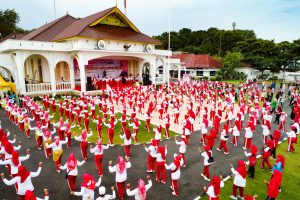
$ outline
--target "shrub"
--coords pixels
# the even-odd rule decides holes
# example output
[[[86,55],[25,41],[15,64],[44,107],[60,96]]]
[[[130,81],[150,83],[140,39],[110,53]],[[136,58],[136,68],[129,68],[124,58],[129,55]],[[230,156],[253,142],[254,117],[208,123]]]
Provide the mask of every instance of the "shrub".
[[[210,77],[210,81],[216,81],[216,77]]]

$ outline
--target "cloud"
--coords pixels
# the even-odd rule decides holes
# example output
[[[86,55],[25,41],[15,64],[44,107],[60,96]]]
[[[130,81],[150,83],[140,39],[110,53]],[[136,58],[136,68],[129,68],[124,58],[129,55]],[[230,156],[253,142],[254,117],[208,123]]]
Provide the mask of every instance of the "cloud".
[[[222,29],[231,29],[233,20],[237,23],[237,28],[242,29],[251,29],[255,31],[258,37],[266,39],[275,39],[277,42],[286,40],[291,41],[300,38],[300,27],[298,23],[300,16],[300,0],[208,0],[171,0],[171,29],[177,31],[182,28],[189,28],[193,30],[206,29],[212,27],[216,27]],[[127,0],[127,11],[129,19],[143,32],[149,35],[157,35],[168,30],[168,16],[169,0]],[[23,28],[30,29],[36,28],[54,19],[54,15],[53,0],[10,0],[1,3],[2,9],[13,8],[20,14],[21,20],[19,26]],[[75,17],[84,17],[115,5],[115,0],[56,0],[57,17],[63,16],[67,12]],[[118,5],[123,12],[123,0],[119,0]]]

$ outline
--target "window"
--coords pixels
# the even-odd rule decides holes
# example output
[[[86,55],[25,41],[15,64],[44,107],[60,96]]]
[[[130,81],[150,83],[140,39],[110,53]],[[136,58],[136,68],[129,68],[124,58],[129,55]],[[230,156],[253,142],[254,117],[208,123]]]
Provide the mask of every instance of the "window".
[[[203,76],[203,71],[197,71],[197,76]]]
[[[210,71],[210,76],[216,76],[216,71]]]

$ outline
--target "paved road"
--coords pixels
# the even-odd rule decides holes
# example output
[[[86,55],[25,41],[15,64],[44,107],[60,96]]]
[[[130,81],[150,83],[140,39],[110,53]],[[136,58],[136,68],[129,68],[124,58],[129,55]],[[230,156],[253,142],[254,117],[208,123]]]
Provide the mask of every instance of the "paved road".
[[[31,151],[31,156],[29,160],[22,163],[31,171],[36,171],[38,167],[38,162],[42,161],[44,163],[42,171],[39,177],[33,179],[33,182],[37,196],[42,197],[44,188],[49,188],[50,199],[55,200],[71,200],[80,198],[69,195],[69,190],[65,176],[65,172],[57,173],[52,159],[46,161],[43,150],[38,150],[34,137],[30,139],[26,139],[25,134],[19,131],[18,127],[12,124],[6,116],[4,110],[0,109],[0,117],[4,131],[7,127],[12,134],[16,134],[18,142],[20,139],[23,143],[20,155],[26,155],[26,150],[28,147]],[[202,193],[203,186],[209,183],[203,179],[200,174],[203,168],[203,161],[198,152],[200,134],[196,132],[191,137],[190,142],[186,156],[187,160],[187,167],[181,169],[182,174],[179,183],[180,197],[175,197],[172,195],[169,187],[170,185],[169,172],[167,175],[167,184],[156,183],[154,174],[150,174],[154,184],[147,194],[147,199],[153,200],[178,199],[193,199],[197,196]],[[221,174],[224,176],[229,175],[231,163],[235,164],[239,158],[245,159],[243,151],[241,147],[243,141],[241,136],[239,143],[239,147],[234,147],[230,144],[228,145],[230,153],[229,155],[224,155],[223,152],[219,152],[214,149],[213,153],[216,161],[210,168],[212,176]],[[132,167],[128,171],[128,180],[131,184],[131,188],[135,187],[139,178],[146,180],[146,163],[147,153],[141,145],[137,146],[132,145],[132,154],[131,159]],[[108,163],[111,159],[115,165],[118,155],[124,155],[123,147],[119,146],[115,146],[105,151],[104,158],[104,176],[102,179],[102,185],[106,186],[108,192],[110,187],[115,184],[115,175],[108,172]],[[91,154],[89,154],[88,162],[79,168],[79,174],[76,185],[77,190],[80,190],[81,181],[82,181],[81,175],[88,172],[98,179],[97,171]],[[0,180],[0,200],[6,199],[11,200],[17,199],[17,195],[13,186],[8,187]],[[64,165],[70,152],[75,152],[77,159],[81,160],[79,143],[73,141],[73,145],[70,149],[64,148],[64,152],[62,160]],[[168,143],[168,148],[167,163],[173,162],[173,153],[178,152],[178,148],[173,139],[161,143]],[[259,126],[253,140],[260,150],[262,146],[261,137],[262,130]],[[0,172],[7,172],[5,167],[0,166]],[[272,128],[274,129],[279,126],[272,123]],[[290,108],[285,107],[285,110],[290,114]],[[132,197],[126,197],[126,199],[135,199]],[[98,189],[95,196],[98,197]],[[215,143],[218,145],[219,141]],[[289,125],[289,119],[287,123]]]

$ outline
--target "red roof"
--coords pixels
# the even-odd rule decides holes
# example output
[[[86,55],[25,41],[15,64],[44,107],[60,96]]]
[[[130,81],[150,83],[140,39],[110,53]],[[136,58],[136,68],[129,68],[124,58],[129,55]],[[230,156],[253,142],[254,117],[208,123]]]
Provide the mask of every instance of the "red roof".
[[[207,54],[202,54],[198,55],[192,54],[175,54],[171,57],[175,59],[180,59],[181,64],[187,68],[219,68],[223,66],[223,64],[219,61],[215,59],[211,56]]]
[[[12,33],[8,35],[1,39],[0,38],[0,43],[6,41],[4,40],[13,39],[18,39],[16,40],[21,39],[27,34],[21,33]]]
[[[53,40],[55,36],[56,36],[72,24],[76,21],[77,21],[77,19],[67,14],[67,15],[64,16],[55,20],[50,23],[48,23],[33,31],[28,34],[23,38],[22,39],[26,40],[43,41],[47,41],[49,42]]]

